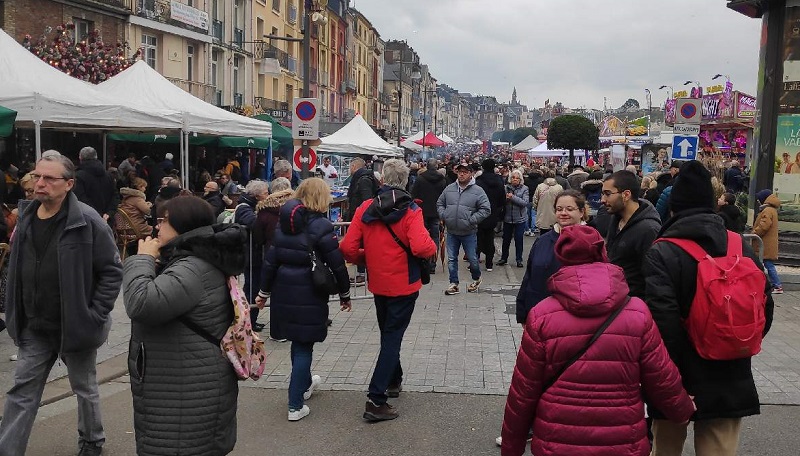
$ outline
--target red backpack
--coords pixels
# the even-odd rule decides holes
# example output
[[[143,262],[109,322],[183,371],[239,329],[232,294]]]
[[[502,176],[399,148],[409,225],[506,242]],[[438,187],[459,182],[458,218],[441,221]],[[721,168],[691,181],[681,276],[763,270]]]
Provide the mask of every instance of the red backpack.
[[[695,242],[687,239],[669,238],[658,238],[656,242],[666,241],[678,246],[698,262],[696,291],[688,316],[683,322],[689,337],[701,358],[712,360],[731,360],[754,356],[760,352],[765,322],[765,309],[767,297],[765,293],[766,279],[764,272],[758,268],[752,259],[743,255],[741,236],[728,230],[728,247],[725,257],[712,258]]]

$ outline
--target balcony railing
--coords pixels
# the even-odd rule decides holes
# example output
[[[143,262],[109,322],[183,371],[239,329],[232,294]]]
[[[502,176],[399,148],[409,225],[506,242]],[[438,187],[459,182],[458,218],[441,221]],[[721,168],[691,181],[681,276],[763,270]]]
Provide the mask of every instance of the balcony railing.
[[[316,68],[311,68],[310,71],[310,83],[313,84],[318,84],[318,69]]]
[[[233,40],[232,44],[240,48],[244,47],[243,46],[244,40],[244,32],[243,30],[238,28],[234,28]]]
[[[357,90],[356,81],[352,78],[348,78],[346,82],[346,89],[356,93]]]
[[[347,85],[345,81],[342,81],[339,87],[339,92],[342,96],[343,95],[345,94],[347,89]]]
[[[224,26],[224,22],[214,19],[212,22],[212,37],[218,40],[221,41],[223,40]]]
[[[132,0],[132,8],[136,16],[186,29],[200,32],[206,34],[208,30],[203,29],[189,25],[171,18],[171,0]],[[110,3],[117,4],[125,0],[111,0]],[[103,3],[109,3],[108,1]]]
[[[289,109],[289,103],[276,100],[269,99],[264,97],[254,97],[254,107],[262,109],[266,111],[271,110],[281,110],[285,111]]]
[[[286,52],[263,40],[254,41],[254,58],[258,59],[269,58],[274,58],[278,60],[281,67],[288,70],[288,64],[289,56]]]
[[[239,93],[234,93],[233,98],[233,102],[234,106],[238,107],[242,107],[243,105],[243,94]]]
[[[319,85],[324,86],[328,86],[329,84],[329,73],[325,71],[320,71]]]
[[[176,78],[172,78],[168,77],[167,79],[171,82],[185,91],[209,103],[214,103],[216,96],[216,88],[212,85]]]

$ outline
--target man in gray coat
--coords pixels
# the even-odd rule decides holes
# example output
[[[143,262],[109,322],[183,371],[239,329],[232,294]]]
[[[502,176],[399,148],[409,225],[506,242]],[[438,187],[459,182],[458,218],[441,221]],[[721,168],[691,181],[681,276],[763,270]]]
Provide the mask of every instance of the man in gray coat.
[[[467,163],[460,163],[456,168],[457,180],[446,187],[437,201],[437,210],[440,218],[444,221],[447,232],[446,246],[448,254],[448,264],[450,285],[444,292],[448,295],[459,294],[458,263],[459,248],[463,247],[470,264],[470,270],[473,282],[467,287],[467,292],[476,292],[481,284],[481,275],[477,255],[477,236],[478,224],[491,214],[491,208],[489,200],[483,189],[475,183],[471,169]]]
[[[31,174],[35,187],[35,200],[20,216],[10,257],[7,291],[7,313],[9,334],[19,348],[13,386],[7,393],[0,429],[0,456],[24,456],[48,374],[56,360],[61,357],[67,367],[69,380],[78,402],[79,456],[101,455],[105,436],[101,420],[96,368],[97,348],[106,341],[111,325],[110,313],[119,294],[122,278],[122,267],[111,229],[95,210],[78,200],[72,191],[75,181],[75,166],[69,159],[54,151],[46,151]]]

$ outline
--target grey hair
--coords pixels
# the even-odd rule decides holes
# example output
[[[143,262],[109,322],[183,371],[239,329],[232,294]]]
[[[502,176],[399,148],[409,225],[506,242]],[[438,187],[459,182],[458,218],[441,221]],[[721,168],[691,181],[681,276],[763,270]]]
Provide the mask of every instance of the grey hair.
[[[357,169],[363,168],[366,164],[366,163],[363,158],[357,157],[352,160],[350,165],[351,167],[355,167]]]
[[[46,150],[42,155],[40,161],[43,161],[59,163],[64,167],[64,171],[62,175],[65,179],[75,179],[75,166],[71,159],[63,155],[59,152],[55,150]]]
[[[430,169],[437,169],[438,165],[438,160],[435,158],[429,158],[427,161],[427,168]]]
[[[79,153],[79,160],[82,161],[96,159],[98,158],[97,151],[92,147],[88,146],[82,148]]]
[[[291,189],[291,184],[290,180],[284,177],[278,177],[273,180],[271,184],[271,190],[273,193],[289,189]]]
[[[516,176],[522,181],[523,179],[524,181],[523,174],[519,169],[513,169],[510,173],[509,179],[510,178]]]
[[[278,174],[283,174],[288,172],[291,176],[292,166],[287,160],[281,159],[275,162],[273,166],[273,173],[277,175]]]
[[[382,180],[385,185],[400,188],[405,188],[407,184],[409,175],[409,169],[403,160],[395,159],[389,159],[383,164],[382,175]]]
[[[255,196],[263,195],[269,193],[269,187],[267,182],[260,180],[256,179],[248,182],[245,188],[245,193]]]

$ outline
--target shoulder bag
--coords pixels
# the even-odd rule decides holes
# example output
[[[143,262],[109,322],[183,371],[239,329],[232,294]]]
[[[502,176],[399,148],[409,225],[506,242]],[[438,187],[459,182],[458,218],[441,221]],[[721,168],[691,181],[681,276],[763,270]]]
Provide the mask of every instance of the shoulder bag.
[[[338,293],[338,286],[335,277],[330,269],[318,256],[313,247],[311,238],[306,230],[306,238],[307,246],[311,269],[312,281],[313,290],[320,296],[329,296]]]
[[[579,359],[581,358],[592,345],[604,332],[627,305],[630,301],[630,297],[627,297],[626,301],[610,314],[600,327],[595,332],[589,341],[559,369],[559,371],[544,384],[542,388],[542,394],[548,389],[553,386],[564,372]]]

